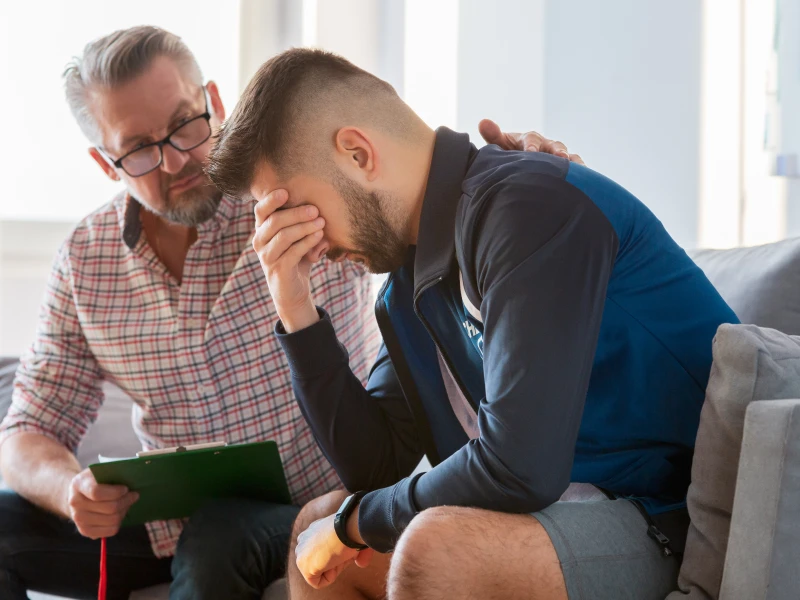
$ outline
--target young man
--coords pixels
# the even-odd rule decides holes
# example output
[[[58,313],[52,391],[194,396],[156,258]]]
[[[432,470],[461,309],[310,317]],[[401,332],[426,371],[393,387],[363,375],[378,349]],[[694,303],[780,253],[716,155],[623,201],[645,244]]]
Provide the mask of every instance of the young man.
[[[463,134],[428,128],[385,82],[326,52],[300,49],[284,53],[266,63],[252,81],[217,141],[209,166],[211,179],[230,194],[259,198],[255,242],[280,319],[275,332],[288,356],[297,398],[321,446],[352,495],[333,516],[342,494],[326,497],[301,512],[291,588],[293,598],[566,598],[663,598],[675,584],[687,519],[684,504],[698,419],[711,362],[711,340],[719,324],[737,319],[710,284],[644,205],[618,185],[585,167],[547,155],[502,152],[492,145],[478,151]],[[315,306],[308,275],[313,262],[324,256],[357,261],[375,272],[391,272],[377,302],[377,315],[385,343],[365,389],[348,366],[347,341],[338,341],[329,313]],[[430,472],[409,477],[423,453],[435,464]],[[345,570],[353,562],[368,568]]]

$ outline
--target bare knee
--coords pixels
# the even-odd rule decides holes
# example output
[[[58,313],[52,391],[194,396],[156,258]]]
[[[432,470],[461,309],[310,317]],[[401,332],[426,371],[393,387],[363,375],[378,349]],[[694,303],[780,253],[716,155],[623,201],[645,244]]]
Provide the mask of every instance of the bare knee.
[[[470,510],[458,507],[437,507],[423,511],[413,519],[399,540],[394,552],[388,579],[388,597],[392,599],[450,597],[456,583],[449,575],[453,570],[452,560],[460,541],[459,530],[467,517]],[[463,572],[458,577],[463,580]]]
[[[307,503],[301,510],[294,523],[292,535],[293,546],[298,535],[304,531],[314,522],[335,513],[348,495],[347,491],[334,491],[317,498]]]

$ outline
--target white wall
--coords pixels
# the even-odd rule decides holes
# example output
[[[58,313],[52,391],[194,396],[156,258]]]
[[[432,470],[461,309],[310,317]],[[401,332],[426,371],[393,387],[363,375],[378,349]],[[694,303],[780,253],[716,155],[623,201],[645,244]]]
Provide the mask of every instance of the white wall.
[[[504,0],[490,4],[480,0],[461,0],[459,4],[457,92],[457,129],[470,133],[471,140],[478,145],[484,145],[476,127],[482,118],[492,118],[506,131],[546,130],[544,77],[545,69],[545,0]]]
[[[459,0],[457,128],[469,132],[474,143],[483,144],[476,127],[481,118],[494,118],[505,130],[522,131],[533,129],[565,142],[572,151],[580,153],[591,167],[611,177],[634,193],[655,212],[678,242],[691,248],[697,244],[698,228],[702,3],[697,0],[654,2],[635,0],[504,0],[490,4],[477,0]]]
[[[781,138],[783,151],[797,154],[800,160],[800,86],[800,3],[795,0],[779,0],[778,4],[781,20],[778,49],[781,105]],[[800,178],[787,179],[786,230],[787,236],[800,236]]]
[[[546,8],[545,31],[544,120],[546,133],[564,141],[574,152],[579,152],[590,166],[615,180],[640,198],[658,215],[674,238],[683,245],[694,246],[697,240],[698,206],[701,27],[701,2],[697,0],[646,1],[638,0],[548,0]],[[517,22],[514,28],[518,34],[527,26]]]

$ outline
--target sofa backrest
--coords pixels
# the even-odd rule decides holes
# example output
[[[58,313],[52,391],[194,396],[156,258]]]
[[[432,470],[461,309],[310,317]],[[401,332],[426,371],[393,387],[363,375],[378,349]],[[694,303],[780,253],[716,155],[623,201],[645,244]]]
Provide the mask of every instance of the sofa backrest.
[[[800,335],[800,238],[793,238],[761,246],[723,250],[696,250],[687,253],[695,261],[743,323],[776,329],[790,335]]]

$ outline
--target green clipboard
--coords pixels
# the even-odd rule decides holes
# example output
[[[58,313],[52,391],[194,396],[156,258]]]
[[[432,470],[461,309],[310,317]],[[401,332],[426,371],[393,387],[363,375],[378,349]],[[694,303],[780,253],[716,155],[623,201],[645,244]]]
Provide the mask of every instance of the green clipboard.
[[[256,443],[216,447],[207,449],[178,451],[150,456],[93,464],[89,467],[98,483],[124,485],[140,494],[139,500],[132,505],[123,522],[122,526],[137,525],[152,521],[189,517],[207,501],[223,498],[241,498],[256,499],[283,504],[290,504],[291,500],[276,442],[268,441]]]

